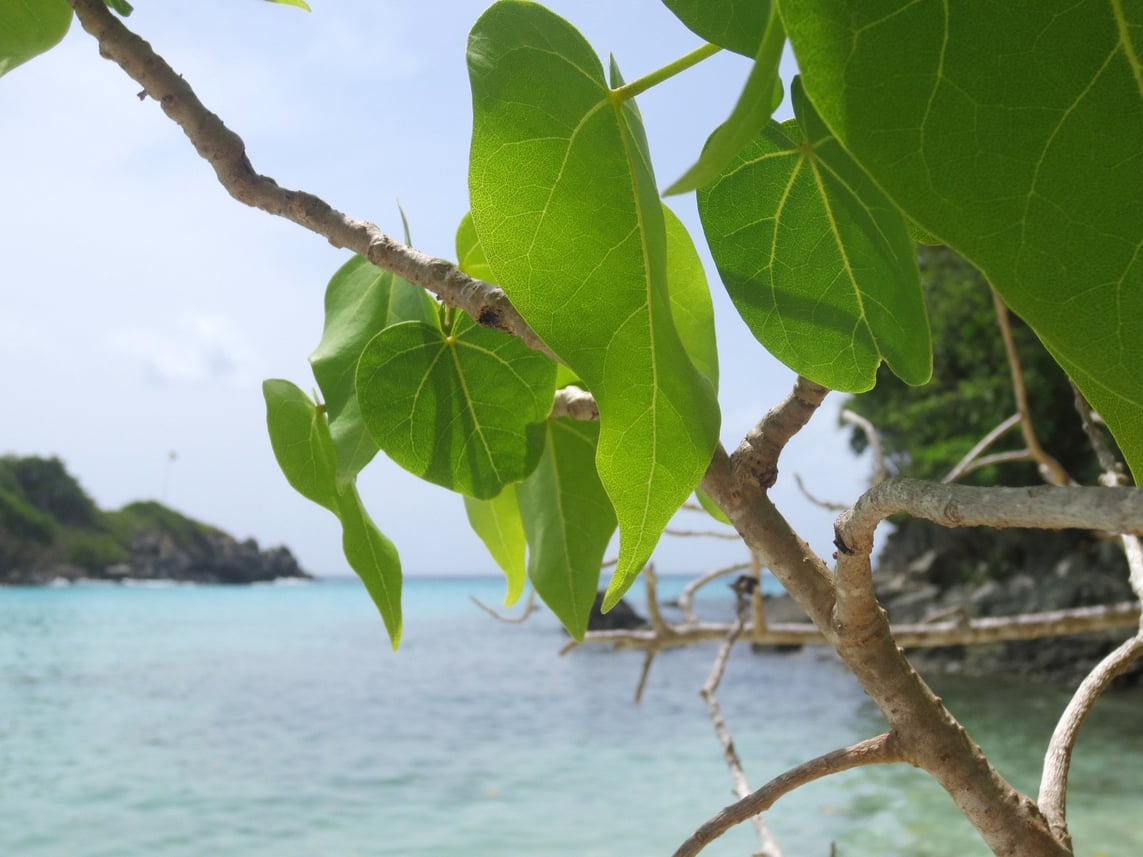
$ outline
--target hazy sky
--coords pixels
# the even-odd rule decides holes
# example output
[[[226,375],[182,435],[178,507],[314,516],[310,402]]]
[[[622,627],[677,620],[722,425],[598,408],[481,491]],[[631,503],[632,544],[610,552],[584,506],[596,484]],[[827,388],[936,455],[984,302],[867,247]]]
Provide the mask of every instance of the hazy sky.
[[[62,45],[0,79],[0,348],[3,393],[0,453],[58,455],[104,508],[150,497],[264,545],[286,543],[313,573],[346,573],[336,519],[294,493],[279,472],[266,438],[260,380],[278,376],[314,388],[306,357],[321,338],[323,287],[347,255],[313,234],[231,200],[182,134],[119,68],[99,57],[94,41],[75,24]],[[254,167],[286,186],[313,191],[336,207],[400,236],[398,198],[409,219],[416,247],[452,259],[455,227],[467,209],[466,170],[471,116],[464,53],[467,31],[486,5],[484,1],[311,0],[312,14],[252,0],[138,0],[128,23],[189,80],[204,102],[245,139]],[[407,573],[486,572],[495,568],[467,526],[460,497],[420,481],[379,457],[360,479],[361,492],[378,525],[397,543]],[[746,58],[723,53],[639,99],[661,187],[689,167],[711,130],[726,117],[750,66]],[[669,200],[700,244],[714,289],[722,366],[723,442],[732,450],[748,427],[789,391],[795,377],[757,346],[727,299],[701,238],[692,195]],[[801,498],[792,477],[799,472],[816,495],[852,502],[865,481],[869,465],[850,456],[836,423],[837,397],[789,447],[774,496],[800,533],[829,556],[833,516]],[[580,29],[603,57],[613,52],[629,81],[701,44],[657,0],[581,1],[548,4]],[[692,571],[746,558],[739,544],[667,538],[654,557],[663,571]],[[690,513],[679,525],[706,526],[702,517]]]

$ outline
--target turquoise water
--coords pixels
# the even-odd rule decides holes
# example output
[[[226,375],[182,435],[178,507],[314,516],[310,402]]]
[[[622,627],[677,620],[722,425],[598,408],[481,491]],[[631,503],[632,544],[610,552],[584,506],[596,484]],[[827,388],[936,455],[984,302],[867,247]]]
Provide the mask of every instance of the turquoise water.
[[[443,855],[471,857],[666,857],[699,823],[731,800],[729,779],[698,692],[709,670],[714,647],[664,653],[655,665],[641,707],[630,703],[642,655],[586,648],[558,658],[563,638],[552,617],[540,613],[520,627],[496,623],[469,602],[470,593],[495,605],[503,589],[494,579],[414,579],[406,586],[406,642],[395,655],[363,590],[354,582],[250,587],[0,589],[0,855],[16,857],[254,857],[349,857]],[[739,647],[731,660],[720,698],[753,786],[806,758],[882,731],[880,716],[843,668],[817,650],[761,657]],[[811,786],[779,802],[768,818],[786,855],[827,855],[834,841],[840,855],[984,855],[988,853],[939,788],[908,767],[857,770]],[[1080,740],[1069,813],[1079,855],[1134,855],[1143,851],[1140,693],[1102,700]],[[1066,696],[1061,691],[1004,682],[938,682],[938,690],[1011,780],[1034,793],[1043,746]],[[751,854],[752,832],[746,827],[706,849],[719,857]],[[728,604],[709,601],[703,609],[714,613]]]

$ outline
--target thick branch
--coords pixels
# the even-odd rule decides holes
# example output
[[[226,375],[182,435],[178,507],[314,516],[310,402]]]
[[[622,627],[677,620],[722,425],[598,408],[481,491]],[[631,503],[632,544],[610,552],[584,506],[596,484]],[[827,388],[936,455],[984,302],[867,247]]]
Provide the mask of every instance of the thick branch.
[[[256,172],[248,157],[243,140],[200,102],[190,85],[157,54],[147,42],[127,29],[108,9],[102,0],[69,0],[83,28],[98,40],[101,55],[117,63],[183,130],[201,156],[210,163],[221,185],[238,201],[292,221],[328,239],[330,243],[367,257],[372,263],[434,293],[450,305],[462,309],[482,325],[510,333],[538,351],[557,358],[524,321],[500,288],[466,275],[451,263],[423,254],[386,235],[373,224],[348,217],[313,194],[282,188],[272,179]]]
[[[1136,488],[1100,488],[1043,486],[1024,488],[986,488],[940,484],[905,478],[893,478],[874,487],[861,497],[852,509],[839,517],[837,527],[840,551],[868,552],[872,547],[873,532],[878,522],[894,514],[904,513],[950,527],[979,526],[1046,529],[1076,528],[1117,533],[1143,534],[1143,490]]]
[[[707,845],[735,825],[768,809],[781,797],[802,786],[828,775],[867,765],[893,763],[905,760],[892,733],[887,733],[813,759],[786,772],[736,803],[725,808],[701,826],[676,851],[672,857],[694,857]]]

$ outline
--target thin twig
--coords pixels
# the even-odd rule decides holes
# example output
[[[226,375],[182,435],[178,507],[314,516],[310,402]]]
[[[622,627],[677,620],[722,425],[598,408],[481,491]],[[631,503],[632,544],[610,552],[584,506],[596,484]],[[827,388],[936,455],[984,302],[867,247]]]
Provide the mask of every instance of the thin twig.
[[[750,594],[751,617],[752,621],[752,638],[755,643],[762,643],[767,632],[767,623],[764,600],[761,583],[763,570],[761,559],[757,553],[752,553],[750,575],[756,582]]]
[[[510,617],[502,614],[482,602],[474,596],[470,595],[469,598],[475,605],[498,621],[508,624],[521,624],[527,620],[536,609],[535,598],[535,590],[529,590],[528,596],[523,613],[518,617]]]
[[[664,534],[676,537],[711,538],[726,540],[741,541],[741,536],[736,533],[730,532],[710,530],[688,530],[672,528],[669,527],[664,530]]]
[[[701,826],[676,851],[672,857],[694,857],[706,846],[734,826],[768,809],[781,797],[802,786],[826,776],[866,765],[894,763],[905,760],[892,733],[885,733],[851,746],[830,752],[800,765],[782,774],[741,800],[725,808]]]
[[[1040,444],[1033,425],[1024,382],[1022,368],[1011,331],[1009,311],[996,291],[992,289],[992,295],[997,314],[997,323],[1002,336],[1010,369],[1013,390],[1020,419],[1020,425],[1025,444],[1033,458],[1038,464],[1042,477],[1050,484],[1062,486],[1076,484],[1059,462],[1045,451]]]
[[[699,589],[714,580],[727,575],[751,568],[751,563],[737,563],[704,574],[687,583],[680,593],[677,602],[685,622],[697,625],[699,621],[693,610],[693,600],[696,593]]]
[[[1080,415],[1083,428],[1095,452],[1102,471],[1099,483],[1108,486],[1129,486],[1130,481],[1125,472],[1122,460],[1116,455],[1106,430],[1086,398],[1075,384],[1071,381],[1076,409]]]
[[[658,580],[653,564],[648,564],[642,571],[645,585],[648,616],[652,628],[658,635],[666,635],[671,633],[671,628],[662,615],[657,592],[657,584]]]
[[[962,458],[946,475],[941,481],[945,483],[953,483],[970,471],[970,467],[982,454],[989,447],[1010,430],[1020,424],[1022,415],[1018,412],[1011,415],[990,431],[967,452]]]
[[[742,799],[750,794],[749,784],[730,732],[715,694],[723,676],[733,645],[745,627],[748,601],[740,592],[737,602],[737,617],[719,648],[707,680],[700,690],[700,694],[707,706],[710,717],[734,785],[734,793]],[[759,855],[763,857],[781,857],[781,852],[770,830],[759,813],[750,817],[760,843]]]
[[[796,485],[805,498],[815,505],[828,511],[839,512],[849,508],[849,504],[824,500],[817,497],[811,493],[805,485],[800,475],[795,473],[794,477]]]
[[[646,652],[634,696],[634,704],[641,704],[643,694],[650,672],[652,666],[658,651],[657,649],[648,649]]]
[[[840,415],[840,421],[855,426],[861,430],[865,437],[873,458],[874,470],[871,480],[871,484],[877,484],[887,477],[884,454],[879,434],[871,421],[851,410],[845,408]]]
[[[993,465],[1015,463],[1025,461],[1036,463],[1037,459],[1029,449],[1020,449],[991,454],[982,456],[968,463],[965,468],[958,473],[956,478],[959,479],[971,473]],[[946,484],[951,484],[955,480],[946,478],[942,481]]]

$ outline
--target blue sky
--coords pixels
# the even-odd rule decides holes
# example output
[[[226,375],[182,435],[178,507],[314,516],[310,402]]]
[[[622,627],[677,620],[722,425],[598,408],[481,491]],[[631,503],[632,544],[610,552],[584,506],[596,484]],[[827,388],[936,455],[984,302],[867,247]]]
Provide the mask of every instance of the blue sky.
[[[0,453],[58,455],[104,508],[152,497],[243,537],[290,547],[309,571],[346,574],[336,520],[292,492],[277,469],[266,438],[260,381],[275,376],[313,387],[306,358],[321,336],[324,284],[348,255],[296,226],[232,201],[181,133],[116,66],[100,58],[93,40],[75,25],[61,46],[0,79],[0,352],[4,401]],[[452,259],[454,230],[465,211],[470,106],[464,62],[465,35],[487,3],[378,0],[311,0],[312,14],[251,0],[140,0],[128,23],[191,82],[204,102],[245,139],[254,167],[286,186],[312,191],[343,211],[401,235],[397,199],[408,215],[416,247]],[[360,478],[361,493],[379,526],[396,542],[408,573],[480,572],[495,569],[466,524],[461,500],[379,459]],[[661,187],[689,167],[711,130],[727,116],[750,66],[745,58],[723,53],[639,98]],[[795,377],[759,347],[733,311],[703,245],[692,195],[670,199],[707,258],[716,307],[722,371],[723,441],[731,450],[758,417],[789,391]],[[828,556],[834,514],[811,506],[792,483],[797,472],[816,495],[850,503],[862,489],[869,465],[847,452],[834,398],[788,450],[774,497],[803,537]],[[549,6],[575,24],[604,58],[612,52],[630,81],[701,44],[656,0],[550,2]],[[654,558],[663,571],[694,571],[746,558],[740,544],[666,538]],[[686,515],[679,526],[707,526],[700,515]]]

